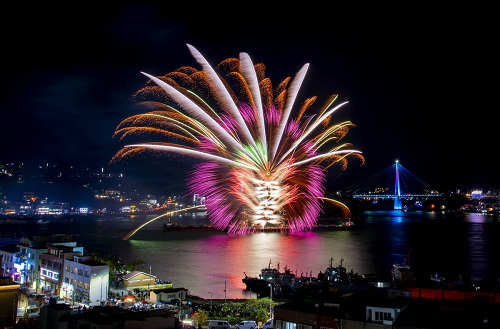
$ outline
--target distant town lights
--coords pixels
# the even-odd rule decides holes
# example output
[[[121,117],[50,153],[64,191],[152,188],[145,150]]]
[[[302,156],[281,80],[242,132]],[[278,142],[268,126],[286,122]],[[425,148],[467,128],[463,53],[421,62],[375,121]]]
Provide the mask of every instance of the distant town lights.
[[[471,192],[471,197],[474,198],[482,198],[483,194],[483,191],[481,190],[475,190]]]

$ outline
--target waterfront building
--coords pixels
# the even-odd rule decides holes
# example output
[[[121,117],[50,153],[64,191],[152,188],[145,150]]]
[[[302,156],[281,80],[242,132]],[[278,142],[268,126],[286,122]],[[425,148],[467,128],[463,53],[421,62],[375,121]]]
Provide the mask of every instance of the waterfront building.
[[[75,256],[82,256],[84,252],[83,247],[76,246],[76,242],[63,242],[59,243],[55,243],[52,245],[47,245],[47,252],[42,254],[41,255],[40,280],[40,287],[43,292],[52,294],[58,296],[60,295],[60,290],[62,283],[64,264],[65,260],[71,260]]]
[[[1,264],[0,271],[0,276],[5,277],[10,277],[15,282],[14,278],[21,275],[15,271],[14,263],[16,262],[16,258],[19,251],[19,247],[15,244],[11,243],[0,247],[0,258]]]
[[[141,271],[135,270],[130,272],[123,276],[123,280],[124,288],[129,290],[136,289],[142,289],[147,288],[156,284],[156,276]]]
[[[30,237],[21,237],[18,246],[17,244],[18,250],[14,264],[14,269],[16,273],[13,278],[15,282],[17,282],[26,287],[28,287],[31,292],[37,292],[40,288],[41,256],[42,254],[47,253],[47,246],[52,244],[57,245],[68,243],[71,243],[72,238],[72,234],[59,234],[55,235],[37,235]]]
[[[178,301],[183,302],[187,300],[188,294],[188,289],[184,288],[165,288],[161,289],[151,289],[150,294],[149,302],[153,304],[159,302],[166,303],[170,303],[173,301]]]
[[[17,250],[13,263],[13,272],[12,274],[15,282],[25,286],[30,279],[28,265],[27,260],[29,256],[26,248],[20,245],[16,245]]]
[[[108,299],[109,283],[109,266],[96,260],[89,256],[74,255],[72,260],[67,258],[64,262],[63,281],[59,290],[58,298],[72,304],[78,303],[91,306],[101,306],[105,304]]]
[[[32,238],[23,237],[22,236],[18,245],[19,250],[18,254],[19,256],[16,261],[15,268],[21,273],[20,280],[16,281],[21,284],[29,287],[31,291],[36,291],[40,284],[40,272],[41,254],[46,253],[47,251],[46,244],[49,239],[49,235],[45,238],[42,236],[36,236]]]
[[[31,292],[36,292],[40,287],[40,277],[41,259],[41,255],[47,252],[47,248],[45,247],[25,247],[26,253],[26,279],[25,284],[29,286]]]

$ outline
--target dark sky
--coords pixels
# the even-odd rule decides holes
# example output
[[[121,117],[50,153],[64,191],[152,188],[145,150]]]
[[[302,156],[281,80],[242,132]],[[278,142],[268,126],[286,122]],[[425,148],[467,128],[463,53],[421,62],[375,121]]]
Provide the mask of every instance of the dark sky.
[[[349,167],[346,178],[366,177],[391,165],[398,159],[410,171],[436,190],[500,188],[498,165],[499,136],[498,132],[499,58],[498,41],[500,37],[498,19],[491,8],[468,4],[437,7],[433,2],[396,2],[390,5],[322,1],[292,2],[205,2],[201,3],[164,1],[159,5],[146,1],[107,5],[102,2],[56,2],[2,4],[0,74],[2,119],[0,123],[1,163],[19,161],[62,162],[76,165],[105,166],[122,144],[111,136],[120,121],[137,112],[127,99],[148,80],[139,71],[157,75],[164,74],[184,65],[199,67],[190,54],[186,43],[194,45],[214,67],[223,59],[247,52],[255,63],[264,63],[273,82],[295,75],[304,63],[311,63],[301,91],[303,98],[316,95],[323,101],[331,94],[339,93],[339,102],[350,101],[333,117],[333,121],[349,120],[357,125],[346,137],[366,158],[366,165]],[[189,161],[151,159],[140,164],[144,171],[178,179],[185,174],[178,168],[192,165]]]

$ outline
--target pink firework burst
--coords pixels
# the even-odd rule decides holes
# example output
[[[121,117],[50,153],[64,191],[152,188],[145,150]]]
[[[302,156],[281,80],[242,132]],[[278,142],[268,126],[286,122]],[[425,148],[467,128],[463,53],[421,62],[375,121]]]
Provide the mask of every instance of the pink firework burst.
[[[254,65],[247,53],[240,53],[239,58],[228,58],[213,68],[194,46],[188,45],[189,50],[202,69],[185,66],[160,77],[142,73],[150,79],[145,86],[134,94],[134,98],[151,111],[133,116],[122,121],[115,130],[115,136],[143,138],[146,142],[127,145],[114,156],[112,161],[135,155],[145,150],[172,153],[193,157],[200,160],[187,177],[187,185],[191,193],[205,196],[208,216],[214,227],[232,234],[245,234],[268,228],[285,232],[298,232],[312,230],[322,210],[325,188],[326,169],[336,164],[344,171],[349,156],[364,161],[360,152],[350,148],[352,144],[340,142],[354,124],[349,121],[334,124],[330,124],[332,114],[347,102],[333,105],[339,95],[332,95],[321,109],[313,115],[304,116],[316,100],[316,96],[306,99],[296,107],[295,102],[309,65],[304,65],[293,79],[286,78],[274,88],[269,78],[265,76],[265,66],[261,64]]]

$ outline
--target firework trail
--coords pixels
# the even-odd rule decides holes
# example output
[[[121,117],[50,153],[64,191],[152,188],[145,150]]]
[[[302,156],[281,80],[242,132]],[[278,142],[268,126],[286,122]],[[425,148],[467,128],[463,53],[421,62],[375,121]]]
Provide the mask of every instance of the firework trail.
[[[347,102],[332,106],[338,95],[332,95],[317,114],[306,116],[306,112],[315,103],[317,96],[305,99],[295,110],[295,102],[309,65],[304,65],[292,80],[289,76],[273,88],[271,81],[265,74],[266,67],[262,64],[253,64],[247,53],[240,53],[239,58],[228,58],[213,68],[196,48],[188,44],[190,52],[202,69],[184,66],[163,76],[154,76],[143,72],[150,80],[131,98],[146,108],[147,113],[132,116],[122,121],[115,130],[114,136],[119,136],[121,140],[128,138],[139,138],[149,141],[129,144],[117,152],[111,161],[117,161],[149,151],[191,156],[200,160],[187,177],[187,185],[190,193],[205,196],[208,216],[212,226],[232,234],[244,234],[271,227],[286,232],[298,232],[312,230],[321,211],[325,187],[326,170],[334,165],[342,170],[346,170],[348,157],[365,162],[360,152],[351,148],[351,143],[339,143],[354,124],[348,121],[330,125],[331,115]]]

